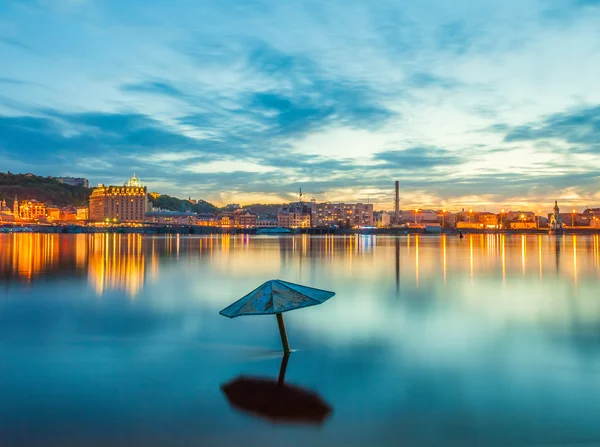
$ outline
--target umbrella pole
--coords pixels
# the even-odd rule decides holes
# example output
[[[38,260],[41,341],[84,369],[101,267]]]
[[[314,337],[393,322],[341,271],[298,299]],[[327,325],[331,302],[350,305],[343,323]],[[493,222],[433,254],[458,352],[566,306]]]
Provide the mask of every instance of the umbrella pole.
[[[285,354],[289,354],[291,352],[290,349],[287,336],[283,317],[281,313],[277,313],[276,316],[280,333],[283,349]]]
[[[287,353],[283,355],[282,360],[280,367],[280,371],[278,381],[278,385],[281,386],[284,384],[285,376],[289,358],[290,355],[291,354]]]

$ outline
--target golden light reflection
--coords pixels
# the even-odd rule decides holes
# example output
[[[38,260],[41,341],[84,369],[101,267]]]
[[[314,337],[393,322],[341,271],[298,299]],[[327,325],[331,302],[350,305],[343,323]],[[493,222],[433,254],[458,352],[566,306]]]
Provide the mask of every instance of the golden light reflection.
[[[419,285],[419,237],[417,234],[415,237],[415,252],[416,250],[415,258],[415,262],[416,282],[416,286],[418,289]]]
[[[444,284],[446,284],[447,272],[447,265],[446,246],[446,234],[442,235],[443,263],[443,274]]]
[[[578,281],[577,260],[577,236],[573,234],[572,244],[573,242],[573,267],[574,283],[576,289],[578,285]]]
[[[525,276],[525,272],[526,254],[526,236],[522,234],[521,239],[521,255],[522,271],[522,275]]]
[[[505,236],[503,233],[500,237],[501,254],[502,270],[502,280],[503,284],[506,284],[506,257],[505,240]]]
[[[469,235],[469,249],[470,269],[470,280],[472,285],[473,283],[473,276],[474,276],[473,272],[474,268],[473,249],[473,235]]]
[[[142,236],[138,234],[130,234],[123,238],[115,234],[111,235],[105,234],[95,234],[90,241],[90,254],[88,260],[88,282],[98,296],[102,296],[107,289],[116,290],[124,290],[129,297],[133,299],[143,287],[145,276],[145,258],[142,248]]]
[[[541,281],[543,277],[543,267],[542,248],[542,236],[538,234],[538,253],[539,271],[539,275]]]

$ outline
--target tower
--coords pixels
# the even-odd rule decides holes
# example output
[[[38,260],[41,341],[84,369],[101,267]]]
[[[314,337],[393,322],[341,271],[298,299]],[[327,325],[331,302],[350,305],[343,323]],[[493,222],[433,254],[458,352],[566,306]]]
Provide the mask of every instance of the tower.
[[[562,234],[563,230],[563,226],[562,219],[560,215],[560,211],[556,199],[555,201],[554,212],[551,216],[550,223],[550,228],[549,230],[550,234]]]
[[[15,198],[13,204],[13,213],[16,219],[17,218],[19,217],[19,204],[17,196],[15,194]]]

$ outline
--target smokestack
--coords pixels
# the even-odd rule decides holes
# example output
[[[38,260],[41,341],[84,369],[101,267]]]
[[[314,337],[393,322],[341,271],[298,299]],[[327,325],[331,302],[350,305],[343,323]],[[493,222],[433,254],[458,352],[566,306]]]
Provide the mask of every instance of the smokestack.
[[[395,181],[395,199],[394,220],[394,224],[398,224],[400,219],[399,218],[399,181]]]

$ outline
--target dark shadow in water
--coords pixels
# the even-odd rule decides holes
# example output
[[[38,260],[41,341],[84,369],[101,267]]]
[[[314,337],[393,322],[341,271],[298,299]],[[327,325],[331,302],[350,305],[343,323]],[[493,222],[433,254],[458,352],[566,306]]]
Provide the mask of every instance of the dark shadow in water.
[[[278,380],[259,377],[241,376],[231,381],[221,385],[221,389],[226,396],[231,406],[238,409],[277,424],[313,424],[320,425],[328,418],[332,411],[331,407],[315,392],[293,385],[285,384],[285,375],[290,354],[285,354],[282,359]]]
[[[562,239],[557,237],[555,240],[555,248],[556,268],[556,272],[559,273],[560,255],[561,250],[560,243]]]
[[[396,278],[395,276],[396,290],[397,296],[401,295],[400,294],[400,242],[398,237],[396,237],[395,242],[395,272]]]

